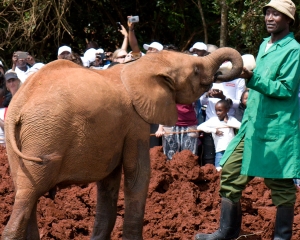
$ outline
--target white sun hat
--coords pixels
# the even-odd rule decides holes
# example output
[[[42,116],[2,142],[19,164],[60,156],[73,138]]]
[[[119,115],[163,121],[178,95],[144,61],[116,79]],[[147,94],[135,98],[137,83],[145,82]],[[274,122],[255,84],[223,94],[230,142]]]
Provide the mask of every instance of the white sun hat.
[[[100,48],[96,50],[96,53],[101,53],[99,54],[104,53],[104,50],[101,48]]]
[[[66,46],[63,46],[59,47],[58,51],[58,55],[59,55],[64,52],[67,52],[72,53],[72,51],[70,47],[65,45]]]
[[[256,66],[256,62],[254,56],[250,54],[244,54],[245,55],[242,55],[243,62],[244,68],[245,66],[248,70],[252,71]]]
[[[197,42],[188,50],[191,52],[193,52],[194,49],[203,50],[207,51],[207,45],[205,43],[201,42]]]
[[[159,51],[163,50],[163,45],[158,42],[152,42],[150,45],[146,44],[143,45],[143,48],[146,50],[148,50],[149,47],[157,49]]]
[[[218,72],[222,72],[223,75],[225,75],[229,73],[231,71],[232,67],[232,63],[229,61],[224,62],[220,67],[219,66]]]
[[[97,50],[93,48],[91,48],[85,51],[84,56],[83,56],[85,60],[89,62],[89,64],[95,61],[96,60],[96,56]]]

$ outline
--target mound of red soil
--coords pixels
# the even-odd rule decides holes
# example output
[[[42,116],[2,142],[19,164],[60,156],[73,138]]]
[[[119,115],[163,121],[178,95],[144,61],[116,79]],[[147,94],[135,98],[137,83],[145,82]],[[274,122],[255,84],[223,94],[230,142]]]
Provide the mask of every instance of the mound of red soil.
[[[184,151],[175,154],[172,161],[166,161],[166,157],[163,155],[161,146],[150,149],[151,166],[152,170],[144,220],[144,231],[143,235],[145,240],[159,240],[163,239],[176,240],[182,240],[193,239],[197,232],[211,233],[219,227],[220,208],[219,185],[220,175],[211,164],[203,167],[198,166],[198,159],[188,151]],[[43,195],[39,200],[37,211],[41,240],[68,239],[90,239],[92,231],[96,204],[96,187],[95,182],[87,185],[73,186],[58,191],[54,201]],[[276,208],[271,203],[270,192],[260,178],[255,178],[247,187],[243,193],[242,202],[243,217],[241,239],[252,240],[268,240],[272,238]],[[9,168],[5,149],[0,147],[0,232],[1,234],[11,214],[14,198],[13,185],[9,173]],[[121,188],[118,204],[118,214],[115,227],[112,234],[112,240],[121,239],[124,210],[124,195]],[[293,240],[300,239],[300,193],[298,190],[295,212]]]

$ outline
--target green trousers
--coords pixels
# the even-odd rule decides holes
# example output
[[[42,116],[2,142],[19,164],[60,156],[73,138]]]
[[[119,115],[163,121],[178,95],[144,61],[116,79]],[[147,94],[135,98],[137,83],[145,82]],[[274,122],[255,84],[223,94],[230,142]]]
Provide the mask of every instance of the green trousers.
[[[220,194],[221,196],[229,199],[234,202],[238,202],[242,196],[242,192],[246,186],[254,177],[242,175],[240,174],[241,170],[243,153],[244,147],[244,140],[243,138],[231,155],[227,160],[222,169]],[[267,187],[271,189],[271,193],[272,201],[275,206],[285,205],[286,206],[294,206],[296,199],[296,187],[292,179],[275,179],[265,178],[264,181]]]

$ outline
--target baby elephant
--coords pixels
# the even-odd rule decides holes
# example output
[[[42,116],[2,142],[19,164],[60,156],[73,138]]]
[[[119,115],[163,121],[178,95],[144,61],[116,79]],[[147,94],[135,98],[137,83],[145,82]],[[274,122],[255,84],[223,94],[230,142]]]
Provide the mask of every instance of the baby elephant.
[[[75,184],[97,182],[97,206],[93,233],[91,239],[109,239],[116,220],[118,194],[122,169],[124,174],[125,212],[123,230],[123,240],[142,240],[143,219],[150,174],[149,145],[150,123],[159,123],[165,125],[174,125],[177,119],[176,103],[189,104],[199,98],[208,88],[214,80],[214,75],[221,64],[227,60],[232,62],[233,68],[228,74],[217,76],[222,81],[228,81],[240,76],[243,64],[240,54],[232,48],[222,48],[205,57],[197,57],[169,51],[147,54],[138,60],[125,64],[120,64],[106,70],[89,70],[66,60],[57,60],[46,65],[36,73],[30,76],[12,99],[6,117],[5,128],[8,157],[16,194],[12,213],[9,221],[2,235],[2,239],[39,239],[39,234],[36,215],[37,202],[40,196],[55,188]]]

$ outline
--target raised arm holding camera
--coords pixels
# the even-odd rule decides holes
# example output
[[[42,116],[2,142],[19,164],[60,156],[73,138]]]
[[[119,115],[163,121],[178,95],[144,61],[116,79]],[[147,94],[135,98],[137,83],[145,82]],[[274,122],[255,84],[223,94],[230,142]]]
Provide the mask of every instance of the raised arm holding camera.
[[[139,21],[139,20],[138,16],[132,17],[134,16],[128,16],[128,22],[127,22],[129,30],[128,36],[129,38],[129,44],[132,50],[131,54],[133,59],[136,59],[142,56],[142,53],[138,45],[138,43],[137,39],[135,35],[134,29],[135,23]]]

